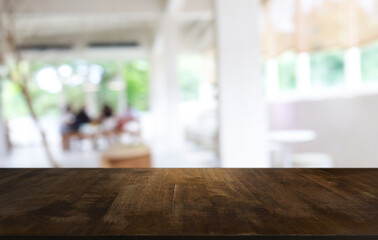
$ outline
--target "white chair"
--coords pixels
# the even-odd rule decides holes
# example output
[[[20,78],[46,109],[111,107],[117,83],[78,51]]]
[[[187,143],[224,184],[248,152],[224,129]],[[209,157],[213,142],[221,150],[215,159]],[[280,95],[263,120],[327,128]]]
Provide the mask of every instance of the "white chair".
[[[332,168],[334,165],[332,157],[328,154],[324,153],[297,153],[299,154],[294,154],[292,160],[292,166],[295,168]]]
[[[282,152],[283,150],[281,145],[276,143],[269,143],[268,148],[269,146],[269,150],[270,164],[272,168],[281,168],[283,165],[282,156]]]

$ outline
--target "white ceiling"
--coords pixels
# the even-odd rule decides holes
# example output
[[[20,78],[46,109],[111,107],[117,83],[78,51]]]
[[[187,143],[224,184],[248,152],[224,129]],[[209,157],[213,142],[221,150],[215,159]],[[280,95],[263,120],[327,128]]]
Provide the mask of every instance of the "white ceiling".
[[[16,37],[19,45],[58,44],[66,44],[82,50],[90,43],[106,43],[137,42],[143,51],[151,49],[155,38],[160,20],[168,10],[169,6],[173,6],[179,2],[182,4],[180,9],[176,9],[177,18],[180,23],[180,28],[182,44],[185,48],[203,48],[212,42],[213,0],[63,0],[11,0],[16,22]]]

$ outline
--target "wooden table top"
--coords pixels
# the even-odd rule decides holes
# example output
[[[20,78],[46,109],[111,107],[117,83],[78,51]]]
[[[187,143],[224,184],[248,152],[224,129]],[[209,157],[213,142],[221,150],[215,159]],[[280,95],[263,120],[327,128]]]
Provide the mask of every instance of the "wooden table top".
[[[0,173],[0,238],[29,239],[33,236],[44,237],[55,236],[59,239],[126,239],[292,239],[318,239],[322,237],[329,239],[378,239],[378,169],[331,169],[325,170],[307,169],[2,169]]]

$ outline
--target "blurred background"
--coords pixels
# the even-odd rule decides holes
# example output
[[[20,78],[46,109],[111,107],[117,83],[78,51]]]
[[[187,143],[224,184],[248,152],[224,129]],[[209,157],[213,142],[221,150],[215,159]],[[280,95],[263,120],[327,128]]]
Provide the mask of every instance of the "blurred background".
[[[0,167],[170,167],[174,168],[199,167],[378,167],[378,0],[105,0],[0,0]]]

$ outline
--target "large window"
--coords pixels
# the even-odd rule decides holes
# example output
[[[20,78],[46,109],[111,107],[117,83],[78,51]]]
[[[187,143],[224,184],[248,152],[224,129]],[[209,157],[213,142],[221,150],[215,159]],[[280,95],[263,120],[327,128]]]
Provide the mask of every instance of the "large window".
[[[375,44],[371,44],[362,48],[361,49],[361,61],[362,81],[365,82],[378,82],[378,42],[373,43]]]
[[[309,54],[303,53],[305,58],[302,59],[302,54],[297,54],[294,52],[286,52],[274,59],[265,62],[265,67],[266,71],[264,76],[265,82],[267,88],[266,92],[273,96],[279,93],[293,93],[306,94],[311,92],[316,94],[326,92],[332,90],[329,92],[341,92],[346,89],[358,90],[362,88],[360,78],[364,84],[372,83],[378,85],[378,42],[361,47],[360,50],[361,56],[359,56],[359,51],[353,51],[358,48],[348,49],[335,49],[320,51],[315,51]],[[359,67],[358,65],[361,60],[361,76],[359,76]]]
[[[36,79],[39,71],[44,68],[44,64],[38,62],[34,62],[30,64],[31,75],[30,73],[28,80],[28,85],[30,94],[33,104],[34,109],[37,115],[40,116],[58,115],[59,111],[58,107],[59,105],[59,95],[49,92],[40,88]],[[3,113],[6,119],[25,116],[29,115],[29,111],[27,107],[25,99],[21,91],[20,87],[7,78],[5,81],[1,81],[2,87],[2,91],[1,95],[3,103]],[[51,83],[53,79],[48,79],[47,84]],[[55,66],[47,66],[52,68]]]
[[[286,92],[295,91],[296,89],[296,54],[293,52],[286,52],[281,55],[278,59],[278,68],[279,82],[279,86],[280,92]]]
[[[203,59],[201,55],[192,54],[188,54],[181,57],[179,60],[178,69],[179,67],[179,74],[178,72],[179,77],[181,92],[181,96],[183,101],[194,101],[198,100],[199,96],[199,88],[204,69],[203,68],[204,63]]]
[[[127,98],[128,104],[141,111],[145,111],[149,109],[149,65],[147,61],[143,60],[136,60],[138,61],[128,62],[124,68],[124,78],[126,78],[127,86]]]
[[[318,90],[340,86],[344,84],[344,52],[341,50],[327,50],[329,51],[315,52],[310,54],[311,68],[311,77],[312,87],[314,90]]]
[[[100,88],[98,93],[99,103],[99,107],[104,104],[107,104],[111,106],[115,109],[117,109],[119,95],[124,93],[120,91],[126,91],[127,104],[141,111],[145,111],[149,109],[149,66],[147,61],[143,60],[134,60],[136,61],[127,62],[120,64],[113,61],[104,61],[98,64],[103,68],[102,80],[100,84]],[[110,88],[110,82],[115,80],[124,81],[126,86],[125,90],[117,89],[117,90]],[[118,67],[122,65],[122,68]]]
[[[99,81],[97,89],[93,90],[97,100],[99,109],[105,103],[110,105],[116,109],[118,104],[118,97],[122,90],[116,90],[110,88],[110,82],[116,80],[124,81],[127,88],[122,91],[127,91],[127,100],[128,104],[141,111],[145,111],[149,109],[149,84],[148,80],[149,68],[148,62],[144,60],[136,60],[131,62],[127,62],[120,64],[114,61],[107,61],[96,63],[89,63],[85,61],[75,61],[67,63],[56,63],[52,64],[44,62],[30,62],[30,68],[31,72],[28,84],[34,108],[38,116],[57,116],[60,112],[60,106],[64,103],[72,105],[74,109],[78,109],[84,106],[86,98],[86,87],[84,83],[86,79]],[[29,112],[20,88],[10,80],[0,81],[2,88],[3,112],[7,119],[18,117],[28,116]],[[94,74],[94,69],[101,69],[99,74],[86,75],[90,69]]]

